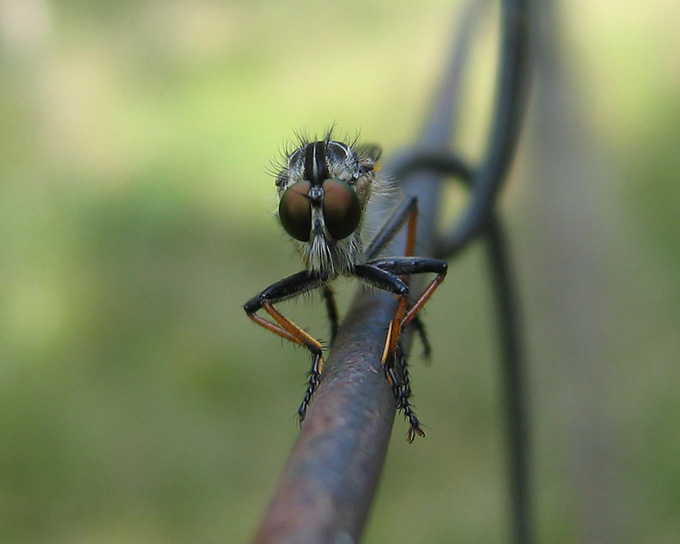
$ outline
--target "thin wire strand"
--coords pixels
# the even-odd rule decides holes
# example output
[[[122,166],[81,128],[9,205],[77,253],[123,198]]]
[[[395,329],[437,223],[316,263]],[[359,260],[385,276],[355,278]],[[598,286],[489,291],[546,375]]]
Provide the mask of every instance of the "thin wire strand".
[[[504,380],[502,393],[506,411],[508,464],[511,509],[513,514],[514,537],[516,543],[529,544],[534,541],[531,521],[529,456],[529,427],[527,409],[525,367],[516,288],[513,281],[507,246],[502,226],[495,213],[491,212],[487,220],[482,234],[489,257],[489,264],[497,314],[499,342]],[[409,158],[404,156],[395,171],[396,176],[408,176],[412,171],[429,170],[452,179],[458,179],[469,187],[472,181],[473,174],[466,164],[455,156],[440,152],[428,153],[416,153]]]
[[[494,104],[494,113],[489,131],[489,139],[483,160],[476,170],[472,183],[472,195],[468,205],[457,225],[437,242],[440,254],[452,255],[475,238],[481,231],[494,206],[496,197],[507,174],[517,143],[525,100],[526,81],[528,73],[528,0],[504,0],[501,5],[501,23],[502,33],[500,45],[500,67]]]
[[[530,544],[534,542],[530,489],[531,479],[529,459],[530,443],[525,358],[523,353],[519,306],[516,286],[513,280],[504,230],[499,220],[493,214],[487,225],[485,238],[496,305],[503,376],[502,391],[505,405],[510,496],[510,502],[513,515],[514,539],[519,544]]]

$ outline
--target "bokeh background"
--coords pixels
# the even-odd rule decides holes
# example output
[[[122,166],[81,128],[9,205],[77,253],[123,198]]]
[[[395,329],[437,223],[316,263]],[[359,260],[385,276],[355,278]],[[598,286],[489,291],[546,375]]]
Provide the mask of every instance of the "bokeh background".
[[[294,414],[303,393],[308,357],[247,320],[240,306],[263,287],[301,268],[293,249],[272,216],[274,191],[269,162],[298,129],[321,134],[332,121],[344,132],[382,143],[386,156],[414,140],[434,90],[461,11],[460,2],[355,1],[314,4],[298,1],[141,0],[136,2],[0,0],[0,540],[9,543],[61,543],[244,542],[254,533],[297,432]],[[534,53],[537,65],[518,157],[502,200],[523,301],[530,364],[535,516],[540,542],[677,542],[680,537],[680,291],[679,287],[680,137],[680,10],[673,0],[630,2],[570,0],[544,3]],[[412,369],[418,414],[428,426],[428,437],[409,446],[401,439],[406,429],[400,417],[364,542],[498,542],[506,539],[508,525],[499,370],[492,308],[482,247],[476,244],[456,261],[425,315],[434,348],[434,363],[427,368],[414,357]],[[457,146],[474,162],[482,148],[494,67],[496,10],[491,10],[471,59]],[[303,301],[285,308],[319,337],[327,337],[321,305]],[[340,284],[343,302],[351,296],[352,284]]]

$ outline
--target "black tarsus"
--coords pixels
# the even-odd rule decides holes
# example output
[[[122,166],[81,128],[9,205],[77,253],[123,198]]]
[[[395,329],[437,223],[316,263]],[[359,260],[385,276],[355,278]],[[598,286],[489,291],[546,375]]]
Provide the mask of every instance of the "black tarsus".
[[[314,393],[320,382],[321,376],[321,370],[319,366],[319,363],[321,359],[321,353],[317,354],[313,354],[312,361],[312,366],[309,373],[308,384],[303,400],[298,410],[298,421],[300,426],[301,426]]]
[[[410,378],[408,371],[407,360],[399,343],[394,358],[385,365],[385,374],[392,387],[397,409],[403,410],[404,416],[409,422],[409,430],[407,431],[406,440],[411,444],[417,435],[424,438],[425,434],[415,413],[410,402],[411,395]]]

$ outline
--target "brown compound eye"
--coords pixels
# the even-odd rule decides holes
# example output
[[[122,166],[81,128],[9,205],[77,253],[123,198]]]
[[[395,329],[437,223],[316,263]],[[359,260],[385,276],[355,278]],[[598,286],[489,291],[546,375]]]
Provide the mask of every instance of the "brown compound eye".
[[[330,179],[323,182],[322,186],[324,191],[323,213],[326,227],[335,240],[340,240],[346,238],[356,230],[361,220],[361,206],[355,190],[346,183],[342,181],[334,179]]]
[[[283,227],[292,237],[300,241],[306,242],[310,240],[311,220],[311,207],[308,195],[311,185],[310,181],[301,181],[294,184],[287,189],[282,196],[279,203],[279,217]]]

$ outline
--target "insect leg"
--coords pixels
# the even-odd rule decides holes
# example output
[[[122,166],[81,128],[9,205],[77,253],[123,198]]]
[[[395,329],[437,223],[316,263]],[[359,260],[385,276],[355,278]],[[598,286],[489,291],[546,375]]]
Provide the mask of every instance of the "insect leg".
[[[411,424],[406,438],[411,443],[416,435],[425,436],[409,403],[409,398],[411,393],[406,359],[399,343],[399,339],[402,329],[410,323],[414,323],[424,343],[426,355],[429,355],[430,349],[422,324],[417,315],[437,287],[445,279],[448,263],[434,259],[415,257],[402,257],[374,260],[366,264],[378,268],[394,276],[406,276],[419,273],[436,273],[435,277],[409,310],[407,310],[407,294],[402,294],[394,317],[390,325],[383,352],[382,361],[386,369],[386,374],[392,386],[398,406]],[[394,371],[395,361],[399,371],[399,375]]]
[[[371,260],[391,241],[399,230],[406,222],[411,217],[415,218],[417,214],[417,197],[409,197],[403,201],[393,210],[369,244],[365,253],[366,260]],[[406,255],[413,255],[413,248],[407,248]]]
[[[431,345],[428,338],[424,324],[418,315],[417,315],[412,319],[411,323],[420,338],[421,342],[423,346],[423,356],[428,364],[431,357],[432,350]]]
[[[425,434],[420,425],[420,423],[410,403],[411,391],[407,361],[400,346],[398,346],[396,355],[398,363],[398,370],[400,374],[400,381],[399,394],[397,398],[397,407],[402,409],[405,418],[408,419],[410,427],[407,433],[407,442],[412,443],[416,434],[424,438]]]
[[[396,275],[376,266],[371,263],[361,265],[357,265],[354,271],[355,275],[362,280],[383,290],[391,292],[399,296],[399,302],[396,314],[399,318],[393,318],[388,329],[384,352],[382,358],[382,363],[386,364],[389,358],[390,364],[394,354],[398,340],[401,327],[401,320],[406,311],[407,295],[409,291],[408,285]],[[392,358],[387,356],[392,354]]]
[[[410,256],[414,253],[417,218],[417,197],[409,197],[402,202],[390,215],[367,249],[365,256],[369,259],[379,252],[395,235],[398,230],[408,221],[405,255]],[[403,319],[406,314],[407,299],[405,293],[400,296],[399,305],[389,328],[382,357],[383,365],[388,360],[393,358],[395,353],[402,327],[404,326]],[[408,274],[398,274],[406,276],[403,280],[407,286],[409,281]],[[370,260],[368,264],[372,264],[383,260]]]
[[[385,375],[392,389],[397,407],[402,410],[410,425],[407,435],[407,441],[412,442],[416,435],[424,436],[417,417],[411,407],[409,400],[411,393],[407,364],[401,347],[398,342],[401,329],[401,317],[391,321],[388,331],[382,358],[382,362]],[[408,290],[408,286],[395,275],[374,266],[368,264],[355,266],[355,274],[364,281],[382,289],[399,295],[399,304],[396,315],[401,316],[405,313]],[[394,351],[390,355],[388,349],[392,345]]]
[[[322,293],[325,299],[326,303],[327,314],[329,319],[331,331],[331,339],[330,344],[333,344],[337,335],[339,324],[339,315],[333,289],[328,285],[324,285]]]
[[[307,408],[314,392],[319,383],[324,363],[322,353],[322,344],[293,322],[284,316],[273,307],[274,303],[293,297],[324,285],[324,281],[317,275],[307,271],[303,271],[286,278],[272,285],[251,299],[244,305],[244,309],[250,319],[278,335],[292,342],[307,348],[312,356],[312,362],[307,389],[302,403],[298,411],[301,423],[304,418]],[[270,321],[260,316],[256,312],[263,308],[274,321]]]
[[[435,278],[431,281],[407,312],[401,316],[401,326],[405,327],[415,319],[419,312],[425,304],[431,297],[436,288],[443,282],[446,276],[448,268],[448,264],[442,260],[420,257],[395,257],[391,258],[379,259],[371,261],[367,264],[381,269],[391,274],[398,276],[409,276],[413,274],[430,273],[436,274]]]

